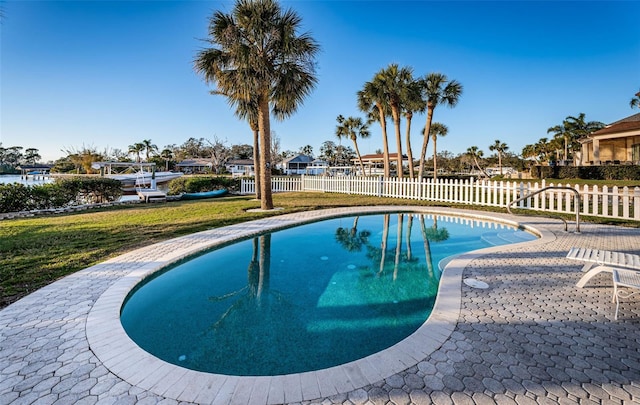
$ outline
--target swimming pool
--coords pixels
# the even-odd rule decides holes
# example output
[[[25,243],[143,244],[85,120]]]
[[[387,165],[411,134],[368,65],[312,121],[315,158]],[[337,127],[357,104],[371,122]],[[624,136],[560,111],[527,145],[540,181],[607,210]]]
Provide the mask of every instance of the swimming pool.
[[[233,375],[279,375],[322,369],[355,360],[388,348],[416,331],[429,316],[435,300],[440,276],[439,262],[454,255],[491,246],[536,239],[533,235],[499,223],[449,216],[408,213],[404,212],[334,218],[261,235],[226,246],[177,264],[145,281],[130,294],[121,312],[121,321],[127,333],[143,349],[167,362],[194,370]]]

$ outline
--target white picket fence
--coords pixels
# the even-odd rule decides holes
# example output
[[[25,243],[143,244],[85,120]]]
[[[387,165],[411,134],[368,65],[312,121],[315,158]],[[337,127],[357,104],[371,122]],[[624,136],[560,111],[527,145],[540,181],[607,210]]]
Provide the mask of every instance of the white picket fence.
[[[513,201],[549,186],[561,186],[570,187],[580,192],[580,214],[582,215],[640,221],[640,188],[596,186],[560,184],[562,183],[533,182],[472,180],[427,179],[422,181],[405,179],[374,177],[344,177],[303,176],[299,177],[272,177],[272,192],[301,191],[334,192],[338,193],[409,199],[460,204],[500,207],[506,207]],[[567,190],[553,189],[533,196],[515,204],[514,208],[571,214],[575,214],[574,192]],[[242,179],[241,192],[245,194],[255,194],[255,182],[251,179]]]
[[[304,191],[303,186],[302,177],[280,176],[278,177],[272,177],[271,181],[272,187],[272,192],[283,192]],[[251,194],[255,194],[255,180],[252,178],[242,178],[241,182],[240,193],[244,195]]]

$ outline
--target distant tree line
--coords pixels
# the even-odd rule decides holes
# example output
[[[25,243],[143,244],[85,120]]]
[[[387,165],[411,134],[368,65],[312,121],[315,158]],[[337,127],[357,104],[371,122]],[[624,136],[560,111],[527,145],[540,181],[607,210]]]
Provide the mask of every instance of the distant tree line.
[[[3,147],[1,142],[0,144],[0,173],[14,173],[17,166],[22,165],[33,165],[39,162],[42,159],[37,148],[24,148],[20,146]]]
[[[247,144],[229,145],[217,138],[211,140],[203,138],[189,138],[184,143],[167,145],[162,150],[149,141],[131,145],[126,151],[117,148],[100,150],[91,146],[84,146],[65,150],[66,156],[55,161],[51,172],[80,174],[99,173],[90,166],[95,162],[102,161],[129,162],[154,162],[160,168],[167,170],[175,170],[176,163],[188,159],[203,159],[213,163],[213,174],[224,174],[226,164],[231,160],[253,159],[253,146]],[[443,172],[468,172],[476,168],[476,160],[480,167],[498,164],[524,170],[526,163],[515,154],[508,152],[508,146],[496,140],[497,145],[490,145],[489,149],[497,153],[486,157],[481,151],[476,149],[475,161],[469,152],[456,155],[446,150],[438,152],[436,165]],[[297,151],[289,150],[281,150],[278,136],[274,133],[272,137],[272,145],[271,152],[273,173],[278,174],[276,166],[286,159],[302,154],[325,161],[331,166],[352,166],[357,154],[354,148],[330,140],[323,142],[316,154],[311,145],[302,146]],[[2,163],[6,173],[12,173],[15,167],[21,164],[36,164],[40,159],[37,148],[28,148],[23,154],[21,146],[20,147],[2,148]],[[446,134],[446,127],[435,122],[431,130]],[[428,157],[425,161],[428,166],[433,166],[433,157]],[[346,135],[340,135],[339,140]],[[29,161],[24,156],[30,156]],[[379,149],[375,153],[382,153]]]

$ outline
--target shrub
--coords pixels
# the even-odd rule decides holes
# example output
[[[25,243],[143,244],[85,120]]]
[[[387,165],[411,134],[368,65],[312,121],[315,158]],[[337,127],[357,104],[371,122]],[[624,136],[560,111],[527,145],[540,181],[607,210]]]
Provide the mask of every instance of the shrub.
[[[18,183],[0,185],[0,212],[12,212],[61,208],[79,204],[109,202],[117,200],[122,194],[122,187],[120,182],[114,179],[98,178],[84,178],[77,177],[73,178],[58,180],[54,183],[30,186]]]
[[[76,204],[82,204],[101,203],[114,201],[118,199],[122,196],[122,185],[120,181],[113,179],[98,177],[73,177],[57,180],[55,184],[66,190],[74,196]]]
[[[24,185],[19,183],[13,183],[9,184],[0,184],[0,212],[13,212],[26,210],[27,205],[31,197],[30,187]]]
[[[177,195],[183,193],[191,193],[211,191],[222,189],[226,189],[231,192],[236,192],[240,190],[240,179],[236,179],[228,177],[214,176],[193,176],[189,177],[182,177],[172,180],[169,184],[168,195]]]

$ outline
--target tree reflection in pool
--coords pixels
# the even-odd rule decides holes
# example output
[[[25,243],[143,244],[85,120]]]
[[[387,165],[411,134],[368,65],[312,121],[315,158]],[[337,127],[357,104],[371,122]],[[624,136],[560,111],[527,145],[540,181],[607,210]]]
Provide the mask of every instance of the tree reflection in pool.
[[[265,234],[225,246],[180,263],[147,280],[131,293],[122,309],[121,320],[126,332],[141,348],[168,362],[195,370],[234,375],[278,375],[322,369],[361,358],[389,347],[413,333],[428,317],[435,301],[440,275],[438,262],[446,257],[494,245],[535,239],[533,235],[504,225],[455,217],[436,217],[422,214],[395,213],[331,219]]]

